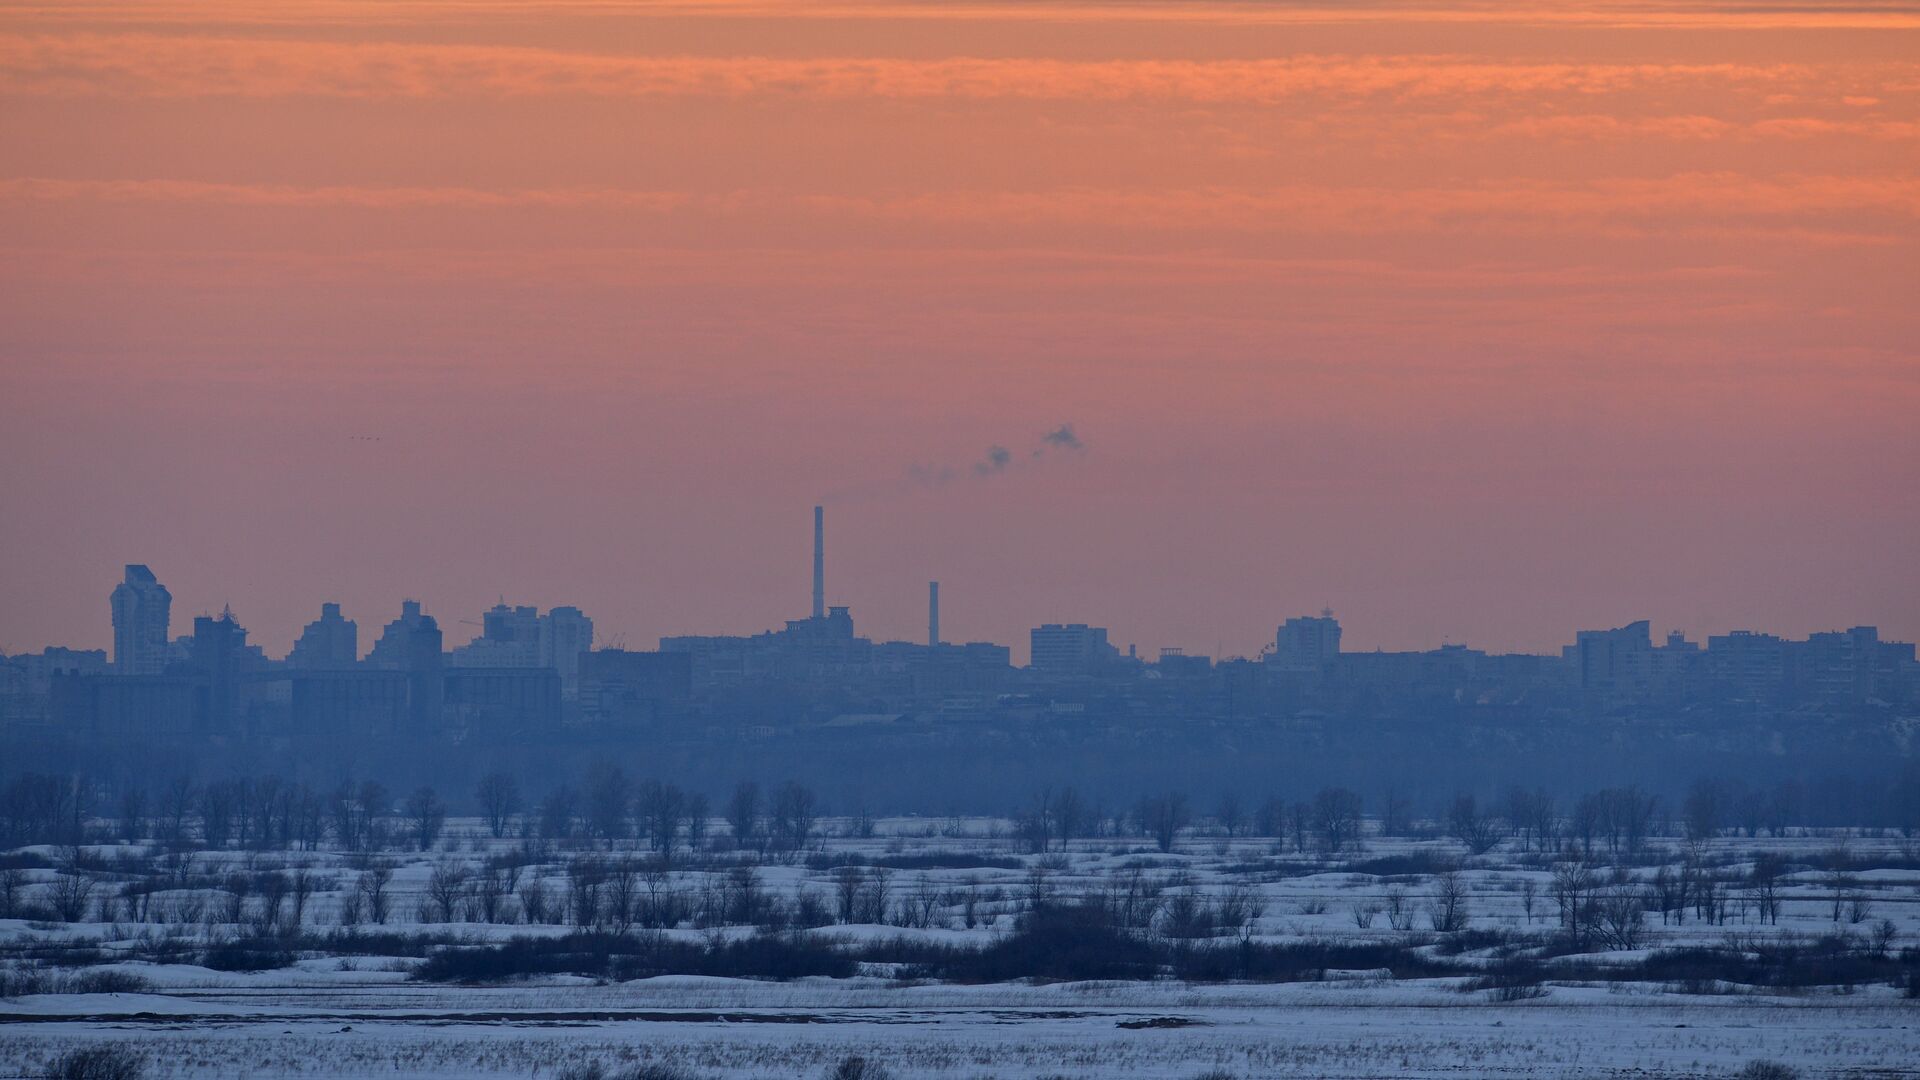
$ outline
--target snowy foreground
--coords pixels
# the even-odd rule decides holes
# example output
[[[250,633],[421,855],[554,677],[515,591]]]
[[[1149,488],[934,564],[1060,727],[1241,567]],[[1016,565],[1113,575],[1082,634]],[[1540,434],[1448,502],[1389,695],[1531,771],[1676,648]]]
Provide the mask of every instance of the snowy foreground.
[[[149,1053],[154,1075],[245,1077],[314,1076],[553,1076],[570,1064],[664,1061],[715,1077],[820,1077],[849,1052],[877,1058],[905,1077],[1192,1077],[1216,1069],[1241,1077],[1681,1077],[1730,1075],[1756,1059],[1788,1064],[1807,1076],[1920,1076],[1920,1010],[1883,989],[1841,998],[1689,997],[1663,993],[1556,987],[1543,999],[1498,1005],[1442,985],[1292,984],[1266,986],[1094,985],[893,988],[878,980],[807,980],[782,985],[672,976],[609,986],[445,988],[339,979],[261,977],[150,994],[41,996],[9,1002],[0,1060],[28,1065],[75,1046],[122,1041]]]
[[[1366,838],[1335,855],[1270,838],[1188,834],[1166,853],[1134,837],[1088,838],[1040,855],[1024,850],[987,818],[939,826],[897,819],[860,832],[829,821],[806,851],[777,856],[712,847],[661,863],[640,841],[529,846],[457,821],[430,851],[171,851],[126,844],[13,852],[13,917],[0,923],[0,1077],[42,1075],[47,1063],[75,1049],[119,1045],[143,1056],[147,1077],[556,1077],[581,1066],[675,1065],[694,1078],[824,1077],[851,1053],[885,1064],[895,1080],[1144,1077],[1732,1077],[1761,1061],[1810,1077],[1920,1077],[1920,1006],[1906,983],[1920,958],[1920,862],[1903,840],[1836,834],[1651,841],[1634,855],[1591,854],[1580,928],[1562,919],[1566,854],[1508,841],[1478,856],[1447,838]],[[933,978],[910,964],[860,960],[850,977],[752,978],[548,970],[477,979],[433,976],[429,956],[483,952],[502,941],[658,938],[706,948],[767,934],[867,958],[890,943],[974,949],[1009,940],[1036,902],[1105,904],[1138,939],[1205,949],[1325,943],[1406,949],[1394,968],[1323,968],[1263,979],[1025,979],[970,984]],[[1711,978],[1643,978],[1631,973],[1678,948],[1754,956],[1795,943],[1838,975],[1751,985]],[[1543,964],[1516,994],[1482,978],[1518,957]],[[490,900],[479,884],[512,862],[512,886]],[[309,891],[296,905],[276,884],[297,874]],[[1685,904],[1667,895],[1683,876],[1696,881]],[[639,864],[608,879],[605,859]],[[84,878],[87,903],[68,903]]]

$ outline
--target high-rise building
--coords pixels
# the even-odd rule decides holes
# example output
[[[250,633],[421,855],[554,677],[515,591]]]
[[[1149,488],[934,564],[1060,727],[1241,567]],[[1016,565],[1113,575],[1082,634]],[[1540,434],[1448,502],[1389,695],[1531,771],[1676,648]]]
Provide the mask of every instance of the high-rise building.
[[[357,624],[341,615],[340,604],[324,602],[320,618],[308,624],[287,657],[289,666],[305,669],[340,668],[352,667],[358,661],[357,640]]]
[[[1648,620],[1640,620],[1618,628],[1577,632],[1571,654],[1578,687],[1585,695],[1603,698],[1639,698],[1649,693],[1654,673],[1654,652]]]
[[[412,633],[428,624],[437,625],[432,618],[423,614],[421,602],[413,600],[403,600],[401,616],[385,625],[381,636],[367,656],[367,662],[374,667],[397,670],[409,668]]]
[[[171,594],[145,564],[127,564],[123,582],[112,591],[111,605],[114,634],[114,668],[117,673],[125,675],[159,674],[167,664]]]
[[[539,622],[539,644],[541,665],[559,671],[563,694],[569,698],[577,697],[580,681],[581,657],[593,647],[593,622],[577,607],[563,606],[551,609]]]
[[[450,652],[449,663],[458,668],[548,668],[560,673],[564,695],[570,698],[578,694],[581,655],[593,647],[593,622],[579,608],[568,606],[552,608],[543,616],[534,606],[511,606],[501,603],[483,614],[481,635]]]
[[[240,688],[240,678],[249,658],[246,640],[247,632],[237,621],[229,610],[224,610],[219,617],[201,616],[195,618],[191,664],[206,681],[206,708],[203,721],[207,734],[243,734]]]
[[[1319,616],[1291,617],[1277,629],[1274,652],[1270,661],[1277,670],[1301,673],[1320,673],[1337,659],[1340,653],[1341,626],[1328,610]]]
[[[1108,629],[1081,623],[1068,624],[1045,624],[1030,631],[1030,668],[1049,674],[1089,674],[1118,659],[1118,650],[1108,642]]]

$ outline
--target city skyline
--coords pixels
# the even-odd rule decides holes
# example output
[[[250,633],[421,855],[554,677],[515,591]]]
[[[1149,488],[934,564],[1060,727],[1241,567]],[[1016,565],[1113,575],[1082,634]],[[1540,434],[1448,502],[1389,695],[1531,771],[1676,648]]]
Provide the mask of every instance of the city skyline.
[[[790,626],[803,616],[771,620],[762,626],[739,628],[680,627],[636,640],[623,631],[596,633],[593,612],[578,604],[523,604],[501,592],[492,606],[472,612],[435,612],[432,604],[409,594],[379,610],[361,613],[372,619],[400,609],[402,621],[411,615],[444,616],[447,655],[487,655],[489,625],[473,615],[507,624],[516,618],[546,622],[539,609],[584,620],[586,640],[595,648],[652,650],[668,638],[692,636],[750,636],[776,630],[783,621]],[[105,651],[114,671],[123,674],[157,674],[165,662],[159,657],[173,641],[167,624],[172,592],[145,563],[125,566],[126,582],[113,588],[110,598],[114,616],[107,626],[108,647],[49,641],[25,648],[0,648],[0,656],[37,652],[41,648]],[[1676,637],[1695,645],[1711,637],[1752,633],[1792,639],[1863,628],[1890,629],[1866,619],[1822,627],[1793,628],[1755,625],[1716,627],[1667,626],[1643,617],[1569,628],[1557,646],[1537,649],[1505,649],[1465,640],[1432,641],[1394,649],[1379,645],[1355,648],[1351,626],[1340,622],[1334,609],[1326,606],[1315,615],[1280,613],[1272,620],[1282,637],[1296,625],[1330,623],[1332,645],[1314,644],[1315,655],[1344,652],[1419,652],[1459,646],[1495,653],[1555,656],[1587,635],[1615,633],[1648,622],[1651,639]],[[268,647],[275,639],[262,640],[258,627],[223,602],[219,617],[235,619],[269,659],[295,660],[304,642],[324,654],[338,654],[352,664],[376,657],[378,638],[356,635],[358,616],[337,600],[322,600],[282,647]],[[928,581],[919,638],[885,631],[866,634],[875,641],[934,644],[991,643],[1007,646],[1020,665],[1032,662],[1026,648],[1030,636],[1040,630],[1094,626],[1105,645],[1111,628],[1068,613],[1002,637],[955,638],[941,632],[938,581]],[[1261,658],[1275,640],[1271,631],[1259,644],[1242,651],[1216,651],[1188,644],[1147,644],[1114,634],[1110,643],[1116,652],[1150,660],[1167,651],[1217,660]],[[820,507],[816,507],[811,620],[852,608],[834,603],[834,594],[825,588]],[[120,625],[122,596],[136,587],[162,596],[158,628],[139,638],[135,627],[152,617],[130,614],[124,631]],[[184,615],[172,629],[185,631],[198,619],[214,618],[210,610]],[[458,640],[464,630],[471,630],[471,640]],[[489,662],[475,658],[466,662],[479,665]],[[131,655],[123,642],[135,642]]]
[[[0,32],[8,155],[0,185],[0,549],[8,553],[0,643],[98,643],[98,575],[133,561],[164,568],[183,614],[234,604],[280,649],[324,597],[364,614],[415,594],[441,610],[479,612],[500,594],[591,606],[612,633],[752,630],[805,610],[805,568],[791,564],[791,522],[835,493],[837,598],[885,636],[918,638],[925,580],[943,581],[949,635],[1006,640],[1049,618],[1092,618],[1148,648],[1251,649],[1279,613],[1338,608],[1363,649],[1456,640],[1542,650],[1578,625],[1821,628],[1866,621],[1920,637],[1919,311],[1920,78],[1910,13],[1835,5],[1619,4],[1431,9],[1392,4],[893,5],[359,3],[127,5],[82,1],[10,8]],[[1084,448],[1030,455],[1066,424]]]

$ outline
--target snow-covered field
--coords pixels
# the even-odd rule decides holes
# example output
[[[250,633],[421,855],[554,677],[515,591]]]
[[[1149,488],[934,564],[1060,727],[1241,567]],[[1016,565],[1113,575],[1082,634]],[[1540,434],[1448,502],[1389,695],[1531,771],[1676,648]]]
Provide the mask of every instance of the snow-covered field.
[[[889,820],[858,838],[846,822],[827,822],[810,850],[783,859],[703,854],[635,872],[633,910],[613,916],[596,900],[600,928],[700,943],[756,933],[726,918],[734,910],[847,950],[889,939],[984,945],[1006,939],[1033,900],[1146,897],[1135,934],[1155,937],[1222,949],[1245,943],[1401,944],[1445,956],[1460,970],[1536,953],[1550,963],[1581,963],[1587,977],[1556,978],[1553,966],[1517,1000],[1471,986],[1467,974],[1394,978],[1392,970],[1316,970],[1293,982],[1027,981],[966,985],[899,978],[904,972],[869,962],[857,977],[768,980],[672,975],[627,980],[552,973],[483,986],[418,981],[420,948],[326,950],[323,934],[349,926],[473,945],[529,934],[560,937],[584,878],[576,856],[645,858],[644,841],[526,847],[459,820],[430,853],[210,852],[150,859],[139,845],[15,852],[15,900],[33,919],[0,919],[0,954],[13,996],[0,999],[0,1076],[32,1074],[71,1048],[116,1043],[144,1055],[150,1076],[557,1076],[570,1065],[669,1062],[706,1077],[821,1077],[850,1053],[885,1062],[897,1077],[1195,1077],[1216,1069],[1237,1077],[1729,1076],[1758,1059],[1786,1064],[1805,1076],[1920,1076],[1920,1002],[1904,996],[1920,936],[1920,864],[1898,839],[1829,835],[1649,841],[1647,852],[1589,859],[1585,896],[1633,898],[1638,922],[1576,945],[1561,940],[1569,860],[1521,850],[1512,840],[1478,857],[1453,840],[1367,837],[1360,848],[1325,854],[1262,838],[1186,834],[1169,854],[1134,836],[1076,840],[1064,853],[1022,854],[993,821]],[[1663,949],[1692,945],[1750,953],[1826,937],[1828,951],[1875,958],[1876,978],[1765,986],[1592,978],[1602,964],[1630,968]],[[214,970],[211,948],[278,937],[293,947],[267,970]],[[47,919],[64,876],[93,880],[83,918]],[[508,889],[485,905],[476,895],[489,864],[523,860]],[[293,904],[269,879],[306,873],[299,937],[289,937]],[[1683,912],[1662,901],[1661,869],[1696,879]],[[386,866],[385,925],[375,926],[362,879]],[[561,913],[529,926],[524,905],[534,882]],[[134,906],[121,897],[147,863],[162,880]],[[1436,931],[1451,867],[1460,922]],[[1771,885],[1754,875],[1762,852],[1780,856]],[[129,973],[136,983],[74,983],[102,973]],[[673,927],[643,930],[664,911]]]

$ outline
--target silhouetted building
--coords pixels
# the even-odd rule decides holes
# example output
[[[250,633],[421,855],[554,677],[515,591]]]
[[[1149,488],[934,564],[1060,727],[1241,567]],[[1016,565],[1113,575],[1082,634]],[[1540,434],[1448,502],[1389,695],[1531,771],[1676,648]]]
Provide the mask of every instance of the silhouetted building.
[[[1737,629],[1728,634],[1709,637],[1704,662],[1707,677],[1717,695],[1736,700],[1775,700],[1783,695],[1787,684],[1787,643],[1778,636]]]
[[[1341,626],[1329,611],[1319,616],[1290,617],[1276,631],[1275,648],[1268,661],[1278,671],[1290,673],[1323,673],[1340,654]]]
[[[582,657],[592,648],[594,628],[592,620],[576,607],[564,606],[550,609],[540,624],[540,658],[542,665],[556,670],[560,676],[563,696],[578,696]]]
[[[218,617],[200,616],[195,618],[191,666],[204,681],[205,705],[203,712],[203,729],[211,734],[244,734],[241,694],[241,679],[248,665],[246,632],[227,609]]]
[[[455,667],[444,670],[444,728],[454,732],[500,736],[536,734],[558,730],[561,718],[561,690],[558,672],[548,668],[501,668]]]
[[[1109,643],[1107,629],[1082,623],[1067,624],[1045,624],[1030,631],[1030,668],[1043,674],[1062,675],[1091,675],[1119,660],[1118,650]]]
[[[122,675],[160,674],[167,662],[171,595],[145,564],[127,564],[123,582],[114,589],[110,597],[114,631],[114,669]]]
[[[413,706],[411,692],[417,681],[406,671],[362,666],[353,669],[319,668],[296,671],[291,678],[291,721],[294,738],[322,743],[331,740],[392,737],[420,729],[423,719]]]
[[[0,658],[0,727],[40,726],[52,722],[51,699],[55,677],[76,675],[99,676],[108,672],[107,653],[103,650],[78,650],[61,647],[46,647],[41,652]]]
[[[1210,674],[1213,666],[1211,658],[1203,655],[1189,655],[1176,648],[1162,648],[1155,670],[1163,678],[1182,679],[1203,678]]]
[[[412,634],[424,625],[434,623],[432,618],[423,614],[421,602],[404,599],[400,616],[386,625],[380,637],[366,658],[366,662],[376,667],[398,670],[407,668],[412,648]]]
[[[579,695],[582,715],[587,724],[625,726],[641,725],[656,720],[664,707],[682,704],[692,695],[692,652],[651,652],[605,649],[587,652],[579,657]]]
[[[1651,688],[1653,669],[1653,650],[1649,621],[1641,620],[1609,630],[1578,631],[1569,658],[1574,665],[1578,689],[1591,698],[1617,700],[1636,700],[1645,696]]]
[[[483,614],[482,634],[449,654],[449,663],[456,667],[549,668],[560,674],[564,695],[571,698],[578,693],[580,655],[592,648],[593,622],[576,607],[556,607],[543,616],[534,606],[509,606],[502,603]]]
[[[308,624],[287,657],[288,666],[302,669],[341,668],[351,667],[358,662],[357,623],[343,617],[338,603],[323,603],[320,619]]]

